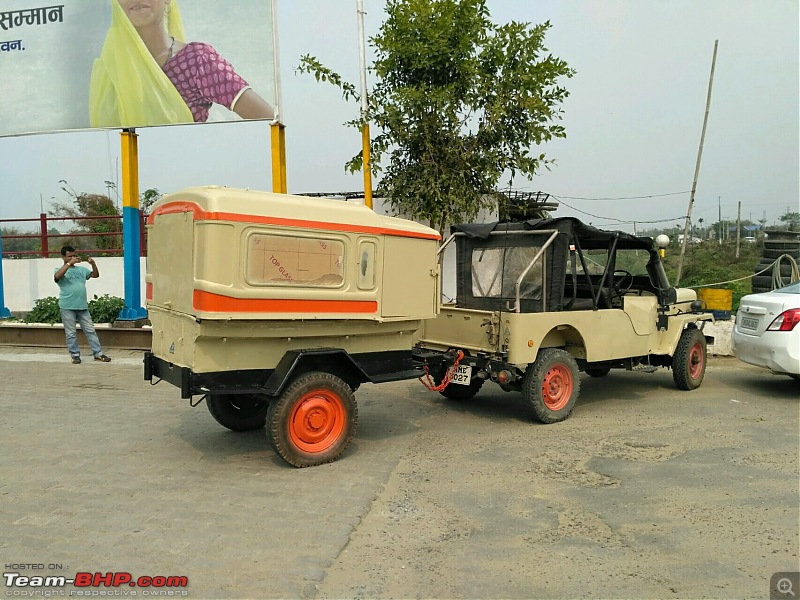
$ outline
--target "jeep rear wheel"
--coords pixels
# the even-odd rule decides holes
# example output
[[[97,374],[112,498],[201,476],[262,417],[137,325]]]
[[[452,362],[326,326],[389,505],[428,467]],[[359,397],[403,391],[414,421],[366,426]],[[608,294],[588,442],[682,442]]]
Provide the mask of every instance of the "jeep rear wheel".
[[[554,423],[566,419],[572,412],[580,390],[579,369],[574,357],[564,350],[551,348],[540,351],[535,362],[529,366],[524,375],[522,385],[523,398],[532,411],[535,418],[543,423]]]
[[[280,397],[271,403],[267,416],[267,433],[274,451],[290,464],[297,467],[306,467],[332,462],[344,452],[355,435],[358,415],[355,397],[349,385],[334,375],[322,372],[311,372],[300,375],[287,387]]]
[[[264,427],[269,404],[265,395],[255,394],[212,394],[205,399],[209,411],[216,421],[228,429],[235,431],[247,431],[259,429]]]
[[[672,359],[673,378],[677,388],[681,390],[694,390],[700,386],[704,377],[707,359],[707,349],[705,337],[701,331],[694,326],[690,326],[682,332],[681,336]]]

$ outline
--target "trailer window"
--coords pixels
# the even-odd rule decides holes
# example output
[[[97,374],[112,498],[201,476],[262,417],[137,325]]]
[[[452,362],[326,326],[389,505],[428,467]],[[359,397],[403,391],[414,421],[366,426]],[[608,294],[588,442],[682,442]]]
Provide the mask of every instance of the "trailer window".
[[[474,297],[501,298],[515,298],[516,282],[540,250],[539,245],[530,247],[514,247],[476,248],[472,255],[472,293]],[[543,260],[539,259],[527,273],[520,287],[520,299],[541,300],[543,264]]]
[[[343,284],[344,245],[341,241],[327,238],[288,236],[260,233],[253,233],[247,238],[246,279],[249,284],[258,285],[276,285],[338,287]]]
[[[376,244],[373,242],[362,242],[359,246],[358,281],[358,289],[369,290],[374,289],[375,285],[375,274]]]

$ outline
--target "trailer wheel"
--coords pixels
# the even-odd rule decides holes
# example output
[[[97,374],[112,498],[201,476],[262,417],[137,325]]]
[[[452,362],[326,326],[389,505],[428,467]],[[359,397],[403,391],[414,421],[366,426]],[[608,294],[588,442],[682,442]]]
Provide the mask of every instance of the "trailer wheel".
[[[205,399],[209,411],[217,422],[227,428],[234,431],[249,431],[259,429],[265,426],[268,404],[266,396],[259,394],[212,394]]]
[[[531,409],[535,418],[543,423],[554,423],[566,419],[572,412],[580,390],[579,370],[577,363],[572,355],[562,349],[548,348],[540,351],[535,362],[530,365],[524,375],[522,385],[523,398]]]
[[[588,375],[594,378],[600,378],[604,377],[610,373],[611,369],[610,367],[588,367],[584,370]]]
[[[355,398],[350,386],[339,378],[329,373],[319,372],[308,372],[299,376],[290,383],[281,396],[271,403],[267,415],[267,433],[271,444],[276,453],[293,466],[306,467],[332,462],[342,454],[353,439],[356,430],[358,414]]]
[[[672,359],[673,378],[677,388],[681,390],[694,390],[700,386],[704,377],[707,359],[707,349],[705,337],[701,331],[692,325],[685,329],[682,333]]]

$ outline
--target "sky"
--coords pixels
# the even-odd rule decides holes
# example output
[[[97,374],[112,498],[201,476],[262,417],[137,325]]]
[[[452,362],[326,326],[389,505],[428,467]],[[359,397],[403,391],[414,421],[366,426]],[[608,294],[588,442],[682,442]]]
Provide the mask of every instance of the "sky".
[[[787,209],[798,211],[800,188],[799,10],[797,0],[487,0],[493,22],[551,22],[545,46],[577,71],[574,77],[563,82],[571,94],[562,107],[567,137],[537,148],[556,163],[530,180],[516,178],[512,189],[547,192],[559,198],[558,216],[577,216],[600,227],[629,231],[682,226],[689,204],[704,117],[715,39],[718,45],[710,109],[693,210],[693,221],[735,220],[739,201],[742,218],[774,224]],[[336,88],[295,72],[301,55],[310,54],[354,84],[360,83],[356,0],[278,0],[277,16],[282,88],[282,119],[286,127],[287,182],[289,193],[363,191],[363,176],[346,174],[343,163],[360,151],[360,133],[342,124],[357,115],[358,104],[345,102]],[[140,191],[153,187],[167,194],[189,186],[212,184],[271,190],[270,130],[266,122],[138,129]],[[0,219],[36,218],[41,211],[50,212],[53,201],[69,201],[59,182],[64,179],[77,192],[107,193],[106,181],[120,182],[120,134],[116,130],[0,138]],[[383,0],[364,0],[366,36],[376,35],[385,17]]]

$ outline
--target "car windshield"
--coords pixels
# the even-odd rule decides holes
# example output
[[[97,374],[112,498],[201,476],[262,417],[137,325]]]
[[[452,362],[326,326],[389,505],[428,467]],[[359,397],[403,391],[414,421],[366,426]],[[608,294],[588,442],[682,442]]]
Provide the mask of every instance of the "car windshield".
[[[778,289],[774,290],[775,292],[789,294],[800,294],[800,281],[798,281]]]

